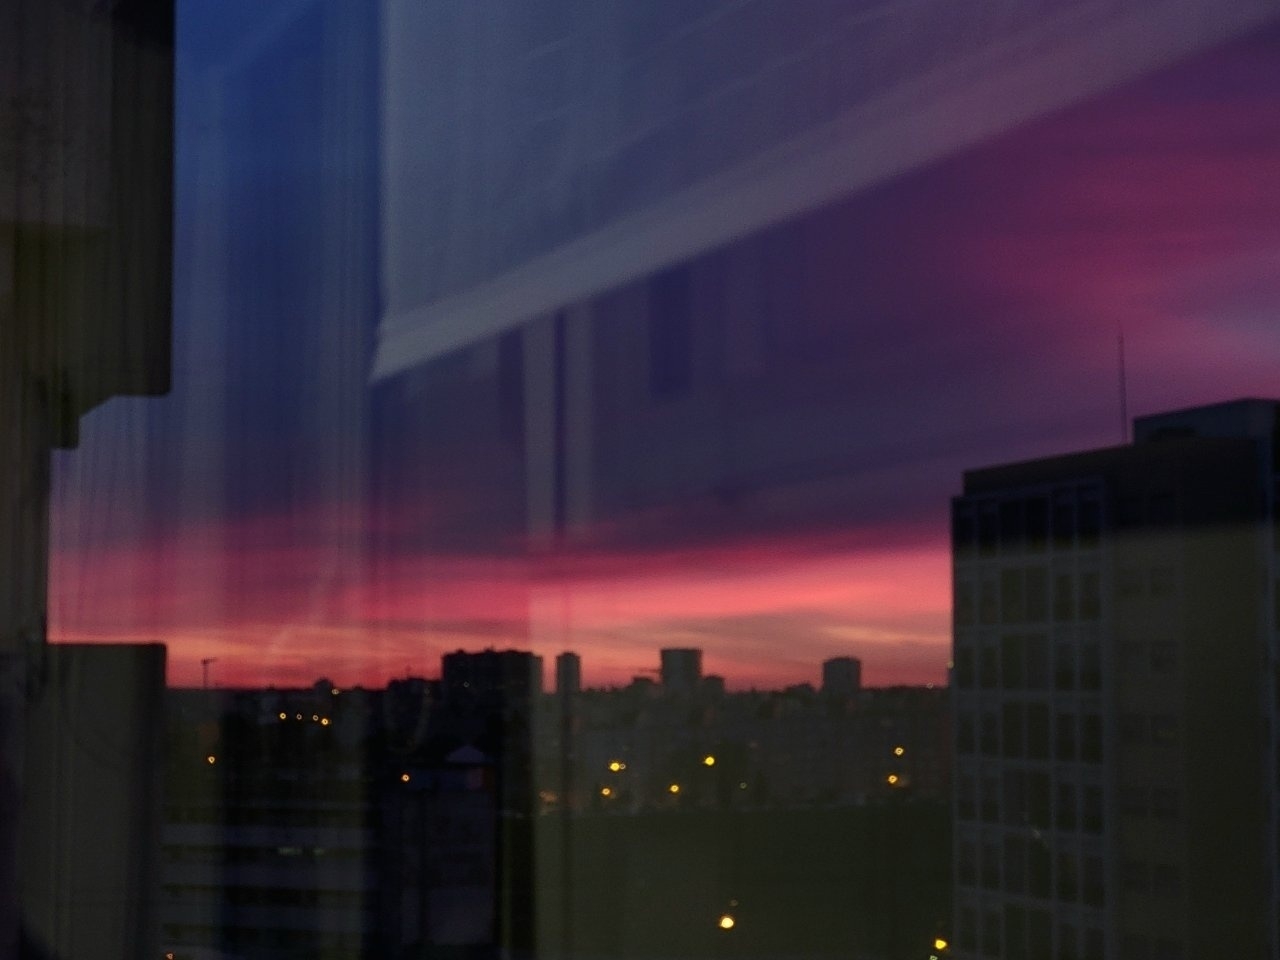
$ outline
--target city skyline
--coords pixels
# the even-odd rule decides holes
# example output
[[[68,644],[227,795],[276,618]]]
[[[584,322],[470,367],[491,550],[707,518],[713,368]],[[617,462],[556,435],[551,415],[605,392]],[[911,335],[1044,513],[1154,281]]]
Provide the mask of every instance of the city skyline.
[[[867,683],[943,682],[950,638],[946,507],[966,468],[1119,442],[1116,334],[1126,337],[1130,412],[1139,415],[1239,397],[1280,395],[1273,303],[1280,299],[1280,187],[1269,174],[1280,160],[1280,86],[1269,66],[1280,42],[1271,29],[853,197],[825,220],[840,281],[827,295],[850,302],[831,341],[849,445],[838,492],[781,484],[734,509],[703,498],[606,518],[597,542],[547,558],[524,549],[520,474],[465,403],[393,467],[392,497],[378,515],[307,477],[314,442],[290,427],[287,391],[316,395],[325,381],[287,352],[274,354],[255,326],[265,314],[280,319],[271,344],[304,335],[306,310],[290,319],[288,284],[219,319],[231,329],[223,343],[253,357],[209,382],[193,277],[179,276],[174,396],[143,409],[139,401],[113,401],[86,417],[81,449],[56,458],[49,625],[52,639],[159,640],[170,645],[172,683],[196,683],[201,659],[215,657],[225,682],[291,681],[328,673],[341,682],[383,683],[412,661],[467,644],[524,644],[544,655],[572,647],[588,657],[587,683],[624,682],[659,646],[700,645],[711,671],[746,684],[800,682],[822,657],[849,654],[864,660]],[[239,201],[259,196],[273,163],[318,177],[297,145],[244,144]],[[178,246],[189,249],[207,214],[193,184],[200,143],[189,128],[180,137]],[[227,214],[243,231],[241,259],[263,252],[294,264],[301,221],[276,236],[242,206]],[[794,518],[772,516],[769,496],[792,507],[812,496],[819,506]],[[227,407],[205,434],[201,411],[214,400]],[[263,109],[293,116],[288,89]],[[371,548],[369,538],[386,535],[394,549]],[[183,42],[198,45],[194,14]],[[179,114],[193,122],[200,110],[188,102]]]

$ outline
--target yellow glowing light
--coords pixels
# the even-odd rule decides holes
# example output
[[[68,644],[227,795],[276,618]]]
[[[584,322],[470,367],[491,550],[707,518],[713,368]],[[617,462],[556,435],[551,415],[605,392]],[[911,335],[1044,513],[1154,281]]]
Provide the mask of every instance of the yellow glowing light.
[[[208,764],[212,765],[216,763],[216,757],[213,755],[209,755],[205,758]]]
[[[905,751],[904,747],[900,746],[896,746],[893,750],[894,755],[900,757],[904,755]]]
[[[303,714],[299,713],[295,715],[296,720],[297,720],[301,721],[303,718]]]
[[[401,775],[400,779],[402,783],[407,783],[411,780],[410,774],[406,772]]]
[[[705,766],[709,767],[714,766],[716,762],[716,758],[712,755],[708,755],[703,758],[702,762]]]
[[[338,696],[340,693],[340,689],[336,687],[332,687],[330,693],[334,696]]]
[[[934,940],[934,948],[939,951],[944,950],[948,947],[948,942],[944,939],[939,937]]]
[[[680,791],[680,785],[677,783],[671,783],[668,788],[669,793],[673,794],[678,794]]]
[[[609,763],[608,769],[613,772],[618,772],[625,769],[625,764],[616,760]]]
[[[611,796],[613,792],[611,788],[606,786],[602,788],[600,792],[602,796],[607,798]]]
[[[317,722],[320,718],[317,714],[313,714],[311,718],[313,722]]]
[[[899,782],[899,777],[895,774],[890,774],[887,778],[887,782],[890,786],[895,785]]]
[[[730,914],[724,914],[719,918],[718,925],[721,930],[731,930],[735,925],[735,920]]]
[[[286,720],[287,718],[287,714],[283,712],[282,712],[278,715],[280,720]]]
[[[322,718],[320,722],[322,726],[328,726],[330,723],[330,719],[326,717]]]

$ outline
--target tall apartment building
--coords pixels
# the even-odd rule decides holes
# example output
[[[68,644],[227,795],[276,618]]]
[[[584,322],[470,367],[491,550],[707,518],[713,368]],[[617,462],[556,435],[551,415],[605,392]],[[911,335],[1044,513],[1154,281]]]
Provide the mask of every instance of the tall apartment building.
[[[956,956],[1077,960],[1277,957],[1277,643],[1279,627],[1277,501],[1280,497],[1280,402],[1246,400],[1137,419],[1133,444],[965,473],[963,494],[953,502],[954,626]]]
[[[665,648],[660,651],[660,675],[664,693],[671,695],[691,695],[697,692],[702,680],[702,650],[694,648]]]

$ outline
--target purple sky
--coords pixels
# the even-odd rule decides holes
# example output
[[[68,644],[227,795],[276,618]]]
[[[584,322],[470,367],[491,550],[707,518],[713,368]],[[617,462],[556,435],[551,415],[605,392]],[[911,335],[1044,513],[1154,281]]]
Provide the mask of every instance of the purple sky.
[[[965,468],[1116,442],[1119,433],[1116,337],[1122,326],[1128,347],[1129,412],[1138,414],[1242,396],[1280,396],[1280,34],[1270,30],[851,200],[819,218],[838,283],[829,296],[848,299],[830,368],[861,413],[849,423],[851,444],[865,453],[846,478],[850,507],[779,529],[762,521],[728,530],[688,503],[673,521],[680,534],[641,543],[622,535],[591,550],[539,563],[502,547],[511,460],[470,435],[466,413],[431,441],[455,469],[426,470],[417,497],[393,501],[380,518],[396,549],[371,559],[367,512],[308,483],[308,455],[321,441],[297,434],[286,412],[317,374],[274,368],[271,359],[307,319],[281,320],[283,332],[265,333],[264,317],[290,303],[288,287],[255,293],[262,315],[231,317],[235,344],[227,436],[205,437],[180,413],[199,406],[182,394],[203,372],[179,359],[174,397],[161,401],[114,401],[88,419],[81,451],[59,457],[49,622],[53,638],[160,639],[170,643],[171,682],[195,683],[202,657],[217,657],[219,683],[307,683],[323,673],[340,682],[378,684],[406,669],[431,674],[445,649],[530,643],[548,656],[569,646],[583,654],[587,682],[618,682],[656,666],[659,645],[703,646],[708,667],[738,686],[814,681],[824,656],[860,655],[868,682],[942,682],[948,657],[949,575],[945,513]],[[219,443],[231,494],[197,510],[156,491],[155,472],[177,479],[196,442],[172,439],[183,431],[201,443]],[[301,257],[308,228],[302,222],[245,230],[241,258]],[[189,305],[177,317],[179,346],[199,334]],[[179,237],[197,217],[188,199],[179,211]],[[623,516],[618,530],[651,521]],[[232,212],[252,224],[253,209]]]

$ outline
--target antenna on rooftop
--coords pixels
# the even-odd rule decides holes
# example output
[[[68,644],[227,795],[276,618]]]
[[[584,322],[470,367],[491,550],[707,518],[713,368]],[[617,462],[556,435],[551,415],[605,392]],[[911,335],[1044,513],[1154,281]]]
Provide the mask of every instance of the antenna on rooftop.
[[[1118,352],[1119,389],[1120,411],[1120,429],[1121,443],[1126,445],[1129,441],[1129,423],[1127,409],[1127,389],[1124,333],[1122,320],[1118,325],[1118,335],[1117,340]]]
[[[212,663],[216,662],[217,658],[201,658],[203,688],[207,690],[209,686],[209,667]]]

